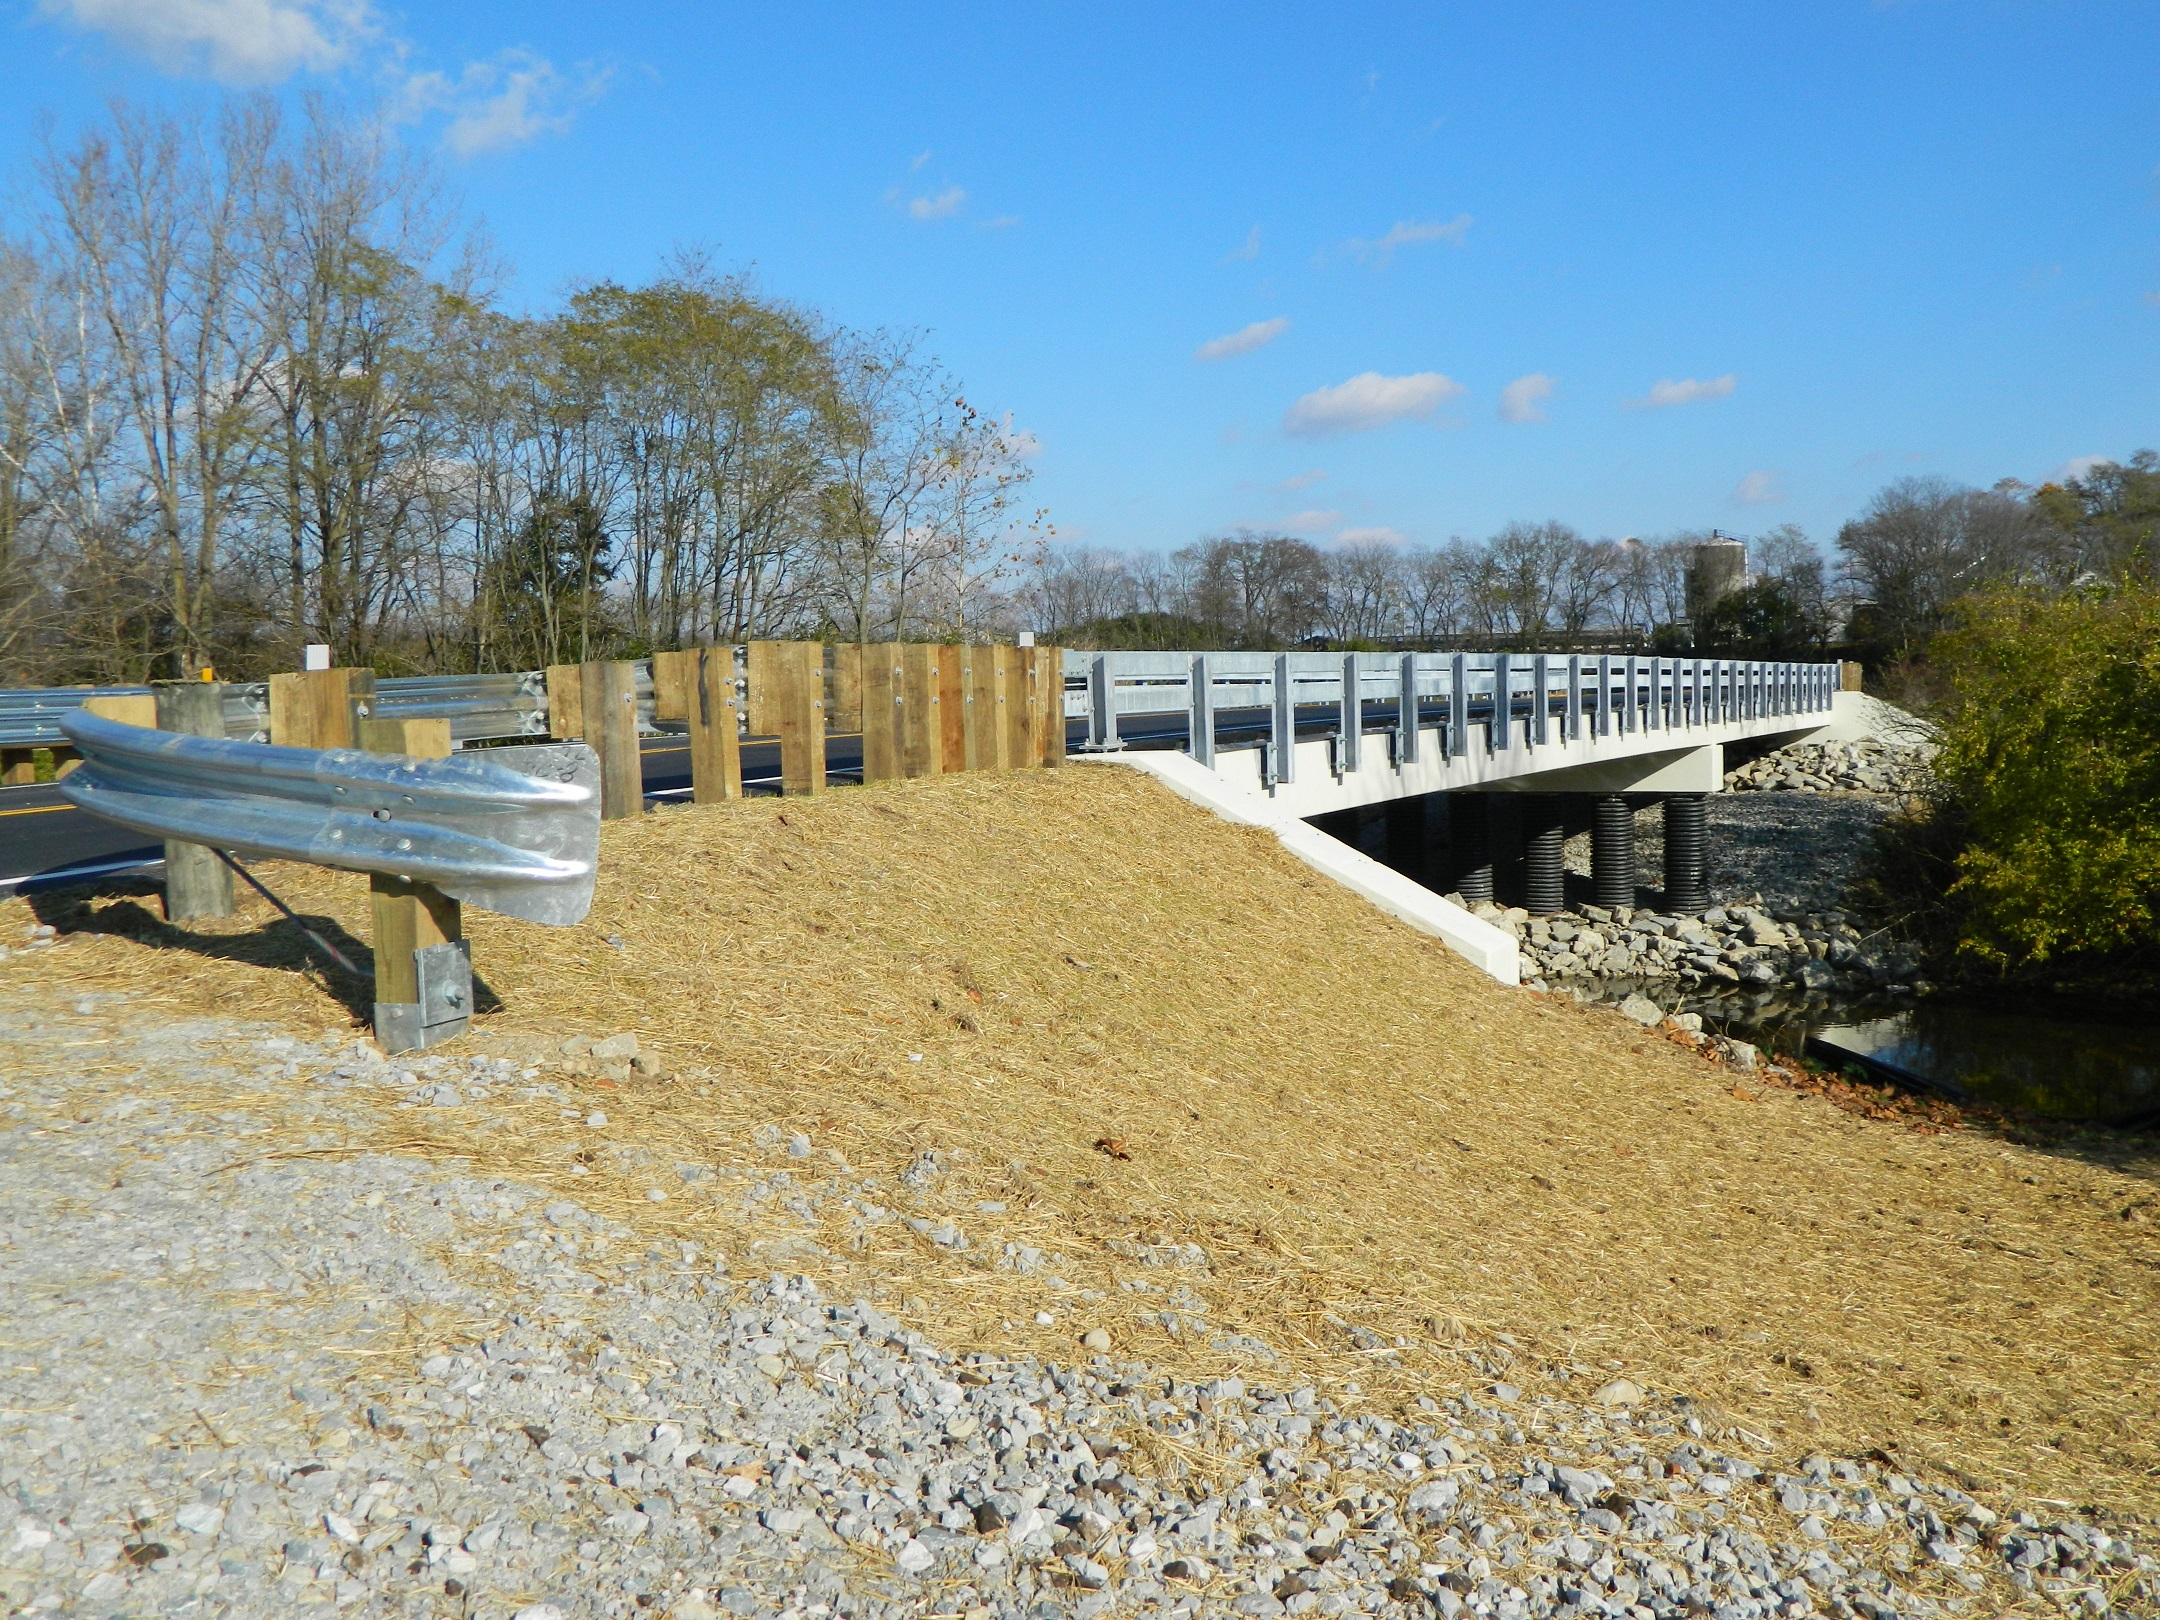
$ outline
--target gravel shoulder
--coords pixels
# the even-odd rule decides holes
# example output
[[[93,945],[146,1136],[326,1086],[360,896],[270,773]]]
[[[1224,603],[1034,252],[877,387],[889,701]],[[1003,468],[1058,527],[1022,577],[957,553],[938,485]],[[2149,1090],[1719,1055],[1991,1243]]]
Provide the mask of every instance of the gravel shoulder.
[[[261,918],[179,949],[113,899],[0,969],[0,1611],[96,1614],[589,1616],[1246,1614],[1727,1616],[2155,1612],[2140,1510],[2080,1513],[1979,1476],[1963,1400],[2119,1480],[2136,1457],[2141,1228],[2119,1210],[2150,1183],[1964,1137],[1864,1124],[1657,1045],[1613,1014],[1496,990],[1247,838],[1098,772],[1032,782],[1009,847],[967,784],[615,823],[594,923],[567,937],[488,924],[474,952],[508,1009],[488,1033],[418,1062],[384,1061],[268,943]],[[653,1007],[729,1021],[724,1047],[671,1047],[668,1085],[599,1073],[586,1043]],[[1074,897],[1023,857],[1045,837],[1116,842],[1126,892]],[[356,923],[365,887],[321,874],[269,874],[314,914]],[[673,953],[704,893],[734,908],[721,950]],[[748,976],[807,988],[746,1042]],[[1190,1018],[1227,970],[1251,979],[1220,1025]],[[1235,915],[1189,873],[1195,849],[1241,883]],[[2044,1367],[2004,1344],[1991,1299],[2013,1300]],[[1229,1044],[1261,1028],[1271,1051],[1332,1052],[1324,1074]],[[850,1051],[829,1028],[838,1007],[866,1010]],[[2105,1286],[2049,1289],[2066,1262]],[[1317,921],[1341,948],[1297,955]],[[1841,1440],[1862,1412],[1880,1439]]]

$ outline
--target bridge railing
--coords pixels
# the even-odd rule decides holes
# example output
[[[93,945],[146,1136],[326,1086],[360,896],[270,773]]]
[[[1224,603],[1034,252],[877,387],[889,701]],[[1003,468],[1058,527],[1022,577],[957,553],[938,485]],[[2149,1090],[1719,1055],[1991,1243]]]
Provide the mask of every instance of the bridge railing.
[[[1424,732],[1435,732],[1444,759],[1481,746],[1489,752],[1619,734],[1673,732],[1830,712],[1841,681],[1838,664],[1602,655],[1419,653],[1066,652],[1066,715],[1087,721],[1086,749],[1105,751],[1134,746],[1177,747],[1210,766],[1221,750],[1263,748],[1263,779],[1290,781],[1297,738],[1330,738],[1338,771],[1359,769],[1367,737],[1378,737],[1397,762],[1415,761]]]

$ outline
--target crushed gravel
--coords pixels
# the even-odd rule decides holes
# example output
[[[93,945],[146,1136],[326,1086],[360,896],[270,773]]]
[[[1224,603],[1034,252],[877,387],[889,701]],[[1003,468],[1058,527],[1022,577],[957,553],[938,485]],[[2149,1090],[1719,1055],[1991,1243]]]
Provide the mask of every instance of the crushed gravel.
[[[1999,1515],[1948,1481],[1876,1458],[1786,1458],[1686,1401],[1587,1367],[1507,1368],[1477,1395],[1393,1413],[1368,1409],[1353,1386],[1193,1384],[1076,1344],[1072,1366],[955,1355],[862,1301],[823,1297],[801,1277],[731,1275],[687,1243],[651,1248],[575,1202],[368,1144],[401,1104],[486,1132],[491,1102],[547,1083],[505,1058],[457,1056],[390,1062],[345,1035],[302,1041],[239,1022],[175,1022],[150,1003],[11,990],[0,1012],[0,1611],[79,1615],[451,1615],[526,1620],[615,1615],[1089,1617],[1101,1614],[1716,1618],[2160,1611],[2160,1566],[2121,1533],[2053,1507]],[[747,1208],[783,1213],[808,1195],[789,1173],[794,1143],[773,1131],[764,1159],[733,1167]],[[827,1182],[863,1219],[905,1217],[919,1194],[902,1179]],[[995,1243],[997,1210],[983,1205],[973,1241]]]

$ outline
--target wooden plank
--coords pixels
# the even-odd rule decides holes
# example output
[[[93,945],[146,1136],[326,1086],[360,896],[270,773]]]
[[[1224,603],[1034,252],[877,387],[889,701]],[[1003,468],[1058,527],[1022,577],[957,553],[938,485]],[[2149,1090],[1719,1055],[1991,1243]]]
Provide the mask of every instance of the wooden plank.
[[[430,885],[383,874],[370,875],[375,982],[374,1001],[385,1004],[411,1004],[419,998],[413,953],[420,949],[462,938],[461,904]],[[452,751],[448,719],[369,719],[360,724],[358,745],[372,752],[403,754],[419,758],[444,758]]]
[[[0,785],[11,786],[33,784],[36,780],[37,767],[34,750],[29,748],[11,748],[0,751]]]
[[[1066,730],[1063,699],[1063,650],[1055,647],[1038,647],[1033,649],[1035,728],[1039,763],[1046,767],[1062,766],[1066,756]]]
[[[939,698],[939,655],[943,649],[931,644],[914,643],[902,647],[904,703],[901,713],[900,767],[905,777],[916,778],[939,775],[943,768],[942,731]]]
[[[783,794],[792,795],[822,794],[826,786],[826,739],[823,650],[821,641],[782,644],[782,653],[776,658],[772,710],[780,735]]]
[[[858,733],[864,726],[863,679],[864,649],[861,644],[844,642],[834,645],[832,655],[829,724],[834,733]]]
[[[168,922],[234,916],[233,872],[215,851],[206,845],[169,839],[164,842],[164,904]],[[188,735],[224,739],[225,733],[223,706],[224,686],[213,681],[162,685],[154,693],[155,720],[159,729]]]
[[[1034,740],[1035,730],[1030,699],[1032,660],[1027,648],[1002,647],[999,672],[1001,720],[1006,734],[1006,769],[1032,768],[1037,762]]]
[[[638,746],[635,665],[625,661],[600,661],[581,666],[583,719],[588,744],[596,750],[602,768],[602,819],[625,819],[643,813],[641,752]]]
[[[732,647],[700,648],[691,655],[690,746],[694,803],[706,804],[742,797],[738,707]]]
[[[691,711],[691,697],[697,649],[655,652],[651,658],[654,695],[654,715],[656,719],[688,719]]]
[[[1009,768],[1005,731],[1002,720],[997,672],[1004,649],[993,646],[975,646],[964,649],[966,696],[966,766],[968,770],[999,771]]]
[[[316,749],[351,748],[357,747],[357,726],[371,715],[375,696],[375,674],[371,668],[344,667],[304,673]]]
[[[312,713],[305,675],[298,673],[273,673],[269,680],[270,742],[276,746],[314,747]]]
[[[861,648],[863,719],[862,738],[865,782],[897,780],[903,775],[901,741],[906,699],[902,647],[892,644],[872,644]]]
[[[773,696],[777,686],[781,662],[787,657],[786,648],[791,644],[774,641],[752,641],[747,644],[746,677],[746,716],[749,735],[761,737],[777,735],[778,723],[773,711]]]
[[[955,773],[968,770],[966,725],[967,713],[967,690],[965,672],[967,649],[962,646],[945,645],[938,648],[938,698],[941,768],[946,771]]]
[[[585,738],[582,666],[574,664],[546,666],[546,683],[549,711],[549,736],[556,741],[576,741]]]

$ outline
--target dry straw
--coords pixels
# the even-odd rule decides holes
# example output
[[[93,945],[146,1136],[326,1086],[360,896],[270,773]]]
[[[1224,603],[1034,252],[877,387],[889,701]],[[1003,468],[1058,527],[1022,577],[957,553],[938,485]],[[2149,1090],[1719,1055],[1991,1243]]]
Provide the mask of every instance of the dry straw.
[[[664,1086],[563,1080],[611,1123],[589,1131],[543,1100],[460,1116],[385,1115],[382,1140],[468,1155],[475,1170],[563,1190],[657,1238],[693,1239],[749,1268],[802,1270],[887,1301],[955,1348],[1075,1359],[1087,1328],[1173,1372],[1352,1385],[1383,1409],[1495,1379],[1576,1397],[1619,1374],[1696,1400],[1715,1427],[1756,1430],[1782,1455],[1871,1451],[1987,1489],[2143,1514],[2160,1505],[2160,1248],[2152,1223],[2155,1161],[1861,1118],[1795,1092],[1735,1090],[1731,1075],[1618,1019],[1506,990],[1297,865],[1265,834],[1221,824],[1132,773],[1094,769],[900,784],[821,798],[677,809],[609,827],[592,917],[569,932],[470,915],[476,969],[502,1003],[473,1047],[553,1053],[562,1038],[634,1030],[677,1071]],[[62,920],[104,934],[27,973],[128,987],[172,1009],[260,1016],[311,1032],[346,1016],[290,938],[243,918],[225,935],[178,935],[133,901],[102,901]],[[970,1251],[948,1254],[900,1227],[801,1229],[821,1254],[742,1219],[740,1167],[893,1178],[933,1149],[951,1163],[927,1201],[975,1235]],[[301,909],[364,931],[365,883],[311,868],[269,874]],[[1005,1241],[1055,1254],[1063,1290],[992,1263]],[[1141,1263],[1140,1246],[1201,1245],[1206,1271]],[[814,1145],[806,1161],[757,1145],[773,1126]]]

